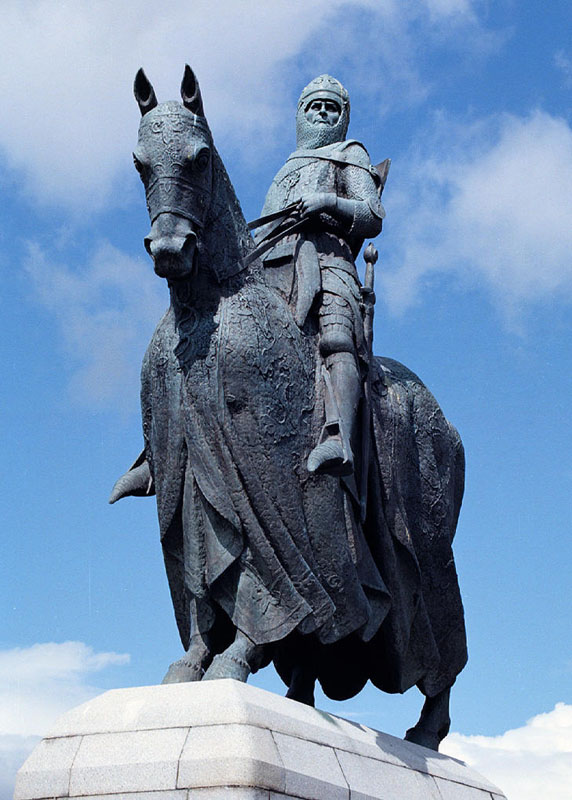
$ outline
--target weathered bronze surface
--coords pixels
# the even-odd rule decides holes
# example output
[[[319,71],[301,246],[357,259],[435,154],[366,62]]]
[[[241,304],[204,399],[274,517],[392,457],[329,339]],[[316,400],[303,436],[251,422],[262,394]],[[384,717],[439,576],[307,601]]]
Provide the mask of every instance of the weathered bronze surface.
[[[135,79],[135,95],[142,113],[135,162],[145,187],[152,229],[144,241],[157,273],[170,284],[171,305],[155,331],[144,360],[142,373],[143,453],[113,489],[112,502],[124,496],[156,494],[165,563],[185,656],[169,668],[165,682],[231,677],[241,680],[272,660],[293,698],[312,704],[316,678],[330,697],[344,699],[359,692],[368,679],[385,692],[403,692],[416,684],[427,698],[419,721],[406,738],[436,749],[448,729],[448,691],[466,661],[464,617],[451,547],[463,494],[464,456],[460,438],[420,379],[397,361],[371,356],[374,248],[368,249],[365,287],[360,286],[354,262],[365,238],[380,233],[383,214],[380,198],[390,162],[374,168],[363,145],[345,138],[350,114],[348,93],[335,79],[322,75],[303,90],[297,113],[298,147],[277,175],[269,191],[254,242],[209,131],[196,78],[187,66],[181,88],[182,102],[159,103],[142,69]]]

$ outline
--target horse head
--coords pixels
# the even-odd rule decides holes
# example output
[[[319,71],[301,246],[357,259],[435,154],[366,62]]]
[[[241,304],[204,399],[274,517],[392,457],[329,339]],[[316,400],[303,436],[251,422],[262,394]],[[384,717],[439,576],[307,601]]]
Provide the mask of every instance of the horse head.
[[[153,259],[156,273],[171,282],[191,277],[196,260],[197,242],[205,225],[210,204],[213,185],[213,142],[203,110],[199,86],[191,69],[186,66],[181,87],[182,103],[172,101],[158,104],[153,88],[142,69],[135,75],[134,92],[142,115],[137,146],[133,155],[135,165],[145,186],[147,205],[152,227],[145,239],[145,247]]]

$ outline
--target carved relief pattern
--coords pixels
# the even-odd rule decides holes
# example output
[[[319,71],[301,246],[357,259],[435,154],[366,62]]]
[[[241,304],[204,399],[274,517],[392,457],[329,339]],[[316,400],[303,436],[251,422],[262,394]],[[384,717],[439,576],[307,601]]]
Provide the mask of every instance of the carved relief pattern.
[[[244,394],[245,389],[240,390],[240,383],[245,387],[257,386],[255,397],[247,388],[249,404],[255,406],[261,439],[276,444],[285,438],[300,435],[301,426],[305,426],[307,414],[313,410],[313,374],[307,352],[303,352],[304,342],[287,309],[272,293],[260,287],[247,285],[229,304],[227,323],[229,335],[225,337],[224,365],[227,370],[236,372],[236,376],[224,376],[232,386],[230,408],[237,405],[237,394]]]

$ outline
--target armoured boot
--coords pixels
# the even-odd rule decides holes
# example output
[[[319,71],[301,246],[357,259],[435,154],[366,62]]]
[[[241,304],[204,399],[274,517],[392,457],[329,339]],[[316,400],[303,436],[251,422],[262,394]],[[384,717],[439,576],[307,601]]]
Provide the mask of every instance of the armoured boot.
[[[112,504],[125,497],[130,496],[150,496],[155,494],[154,482],[151,476],[149,465],[145,457],[145,452],[143,451],[128,471],[117,480],[112,490],[109,503]]]
[[[334,476],[347,476],[353,472],[353,455],[351,443],[353,436],[358,407],[362,391],[361,377],[353,354],[345,352],[331,354],[327,357],[323,371],[325,386],[325,406],[326,420],[321,433],[319,443],[311,452],[308,458],[307,466],[309,473],[328,474]]]

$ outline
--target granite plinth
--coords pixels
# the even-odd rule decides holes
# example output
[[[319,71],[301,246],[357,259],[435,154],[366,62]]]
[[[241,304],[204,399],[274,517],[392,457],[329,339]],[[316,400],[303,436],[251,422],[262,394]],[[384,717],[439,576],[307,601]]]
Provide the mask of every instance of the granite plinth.
[[[86,800],[284,800],[291,798],[311,800],[504,800],[503,792],[458,760],[231,679],[205,682],[111,690],[63,715],[26,761],[17,776],[15,800],[41,800],[45,798],[82,798]]]

